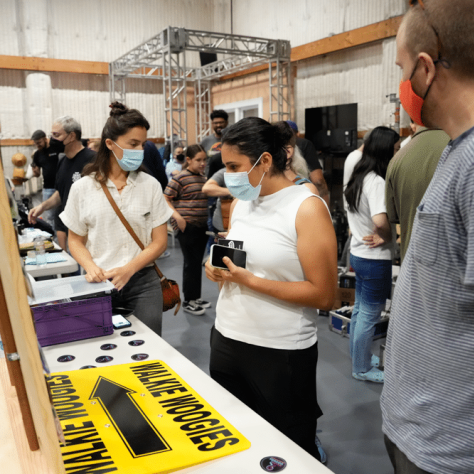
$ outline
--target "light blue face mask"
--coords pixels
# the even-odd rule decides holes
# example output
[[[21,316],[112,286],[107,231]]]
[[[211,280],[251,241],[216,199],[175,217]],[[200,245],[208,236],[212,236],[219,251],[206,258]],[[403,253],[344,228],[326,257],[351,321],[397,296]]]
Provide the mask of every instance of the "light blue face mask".
[[[114,144],[123,150],[123,155],[122,159],[118,159],[112,149],[112,151],[120,167],[125,171],[134,171],[138,169],[141,165],[143,161],[144,157],[144,150],[138,150],[124,149],[117,144],[117,143],[113,141]]]
[[[249,172],[224,173],[224,179],[229,192],[236,198],[243,201],[253,201],[259,197],[261,189],[261,183],[266,172],[264,172],[260,181],[256,187],[253,187],[249,181],[248,176],[258,163],[263,153],[256,162]]]

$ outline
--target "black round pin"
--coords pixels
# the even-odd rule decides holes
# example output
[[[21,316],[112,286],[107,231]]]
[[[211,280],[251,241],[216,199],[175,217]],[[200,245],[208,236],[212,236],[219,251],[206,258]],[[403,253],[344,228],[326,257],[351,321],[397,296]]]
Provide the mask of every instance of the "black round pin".
[[[132,359],[136,361],[139,361],[147,359],[149,356],[148,354],[142,353],[138,353],[140,354],[135,354],[131,356]]]
[[[95,359],[95,361],[98,363],[104,363],[109,362],[113,360],[113,357],[109,356],[100,356]]]
[[[120,333],[120,335],[126,337],[131,336],[136,334],[136,332],[131,330],[126,330],[128,331],[124,331]]]
[[[130,340],[128,344],[132,346],[139,346],[144,344],[146,342],[143,340],[132,340],[131,342]]]
[[[60,356],[57,360],[59,362],[67,362],[75,360],[75,356],[71,355],[62,355],[64,356]]]
[[[97,367],[92,365],[91,365],[88,365],[81,367],[80,370],[84,369],[95,368]]]
[[[262,469],[268,472],[277,472],[281,471],[285,469],[287,465],[287,463],[284,459],[274,456],[270,456],[262,459],[260,463]]]
[[[100,349],[103,350],[112,350],[118,347],[117,346],[116,344],[112,344],[108,343],[110,344],[104,344],[100,346]]]

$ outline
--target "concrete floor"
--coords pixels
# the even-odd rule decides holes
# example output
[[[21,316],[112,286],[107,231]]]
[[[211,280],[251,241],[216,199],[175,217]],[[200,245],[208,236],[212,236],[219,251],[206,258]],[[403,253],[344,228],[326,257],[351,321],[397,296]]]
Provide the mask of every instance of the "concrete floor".
[[[388,456],[385,450],[381,428],[381,413],[379,401],[382,385],[352,379],[349,352],[349,339],[328,330],[328,318],[320,316],[318,323],[319,356],[317,376],[319,402],[324,414],[318,421],[318,434],[328,455],[328,468],[337,474],[389,474],[393,472]],[[174,317],[172,311],[165,313],[163,320],[163,338],[204,371],[208,374],[209,349],[209,334],[215,318],[215,305],[218,295],[217,285],[206,279],[203,270],[202,298],[212,302],[213,306],[202,316],[195,316],[181,311]],[[175,279],[181,286],[182,278],[182,256],[177,240],[174,249],[169,242],[170,257],[158,260],[159,267],[168,278]],[[383,339],[374,342],[374,349],[384,341]]]

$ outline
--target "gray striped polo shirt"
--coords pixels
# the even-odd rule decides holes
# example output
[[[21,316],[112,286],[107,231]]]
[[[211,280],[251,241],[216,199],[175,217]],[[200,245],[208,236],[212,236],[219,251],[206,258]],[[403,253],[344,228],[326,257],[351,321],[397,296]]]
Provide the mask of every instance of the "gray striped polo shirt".
[[[432,180],[418,208],[411,239],[395,290],[386,350],[385,383],[381,400],[384,432],[410,460],[423,470],[434,473],[447,474],[474,473],[474,127],[450,143],[444,151]]]

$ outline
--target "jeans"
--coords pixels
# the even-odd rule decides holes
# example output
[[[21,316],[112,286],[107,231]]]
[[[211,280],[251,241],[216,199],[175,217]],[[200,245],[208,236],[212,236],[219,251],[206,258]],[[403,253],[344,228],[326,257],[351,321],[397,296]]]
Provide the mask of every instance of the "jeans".
[[[352,361],[352,373],[365,373],[371,369],[371,348],[373,340],[375,324],[379,321],[381,313],[385,306],[386,299],[390,297],[392,272],[392,260],[375,260],[358,257],[350,254],[350,263],[356,274],[356,283],[355,302],[350,325],[350,353]]]
[[[316,387],[316,371],[318,356],[318,347],[317,343],[307,349],[297,350],[274,349],[237,341],[226,337],[213,327],[211,333],[210,375],[218,383],[314,457],[320,461],[320,457],[315,441],[317,418],[323,414],[317,402]]]
[[[206,234],[207,228],[204,226],[200,227],[187,223],[184,232],[179,231],[177,236],[183,255],[183,269],[182,286],[184,297],[184,301],[196,300],[201,298],[202,272],[202,262],[208,238]]]
[[[155,267],[146,267],[133,275],[122,290],[112,293],[112,307],[122,307],[130,310],[141,321],[157,334],[161,336],[162,326],[163,298],[160,280],[154,268]]]
[[[42,215],[43,219],[50,225],[52,226],[53,230],[57,230],[55,228],[55,222],[54,222],[56,210],[55,208],[51,208],[53,209],[46,210]],[[42,198],[43,202],[50,198],[54,193],[56,190],[53,188],[43,188],[42,193]]]

